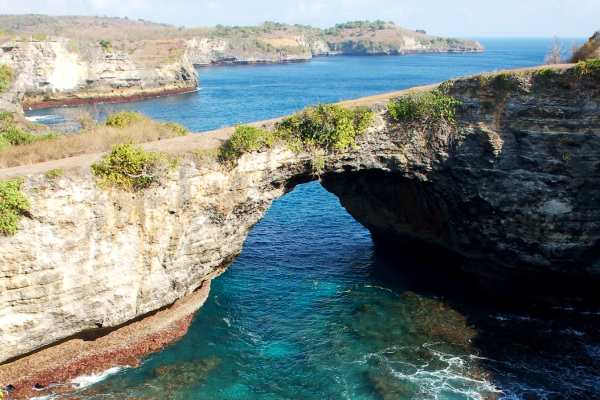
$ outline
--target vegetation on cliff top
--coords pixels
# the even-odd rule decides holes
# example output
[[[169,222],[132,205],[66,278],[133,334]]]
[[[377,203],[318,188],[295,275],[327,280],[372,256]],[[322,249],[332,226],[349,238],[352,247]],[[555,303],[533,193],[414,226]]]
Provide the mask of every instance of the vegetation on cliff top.
[[[169,169],[173,169],[177,165],[178,159],[169,160],[164,154],[148,152],[138,146],[135,146],[130,142],[113,147],[111,152],[100,161],[92,164],[91,170],[99,179],[99,183],[103,186],[116,186],[128,190],[145,188],[158,181],[166,174]]]
[[[191,28],[149,22],[141,19],[137,20],[122,18],[73,16],[55,17],[40,15],[2,15],[0,19],[0,24],[4,27],[5,35],[0,35],[0,41],[22,36],[29,37],[44,35],[51,35],[65,37],[77,42],[101,43],[103,49],[123,50],[135,54],[147,46],[154,48],[162,42],[169,40],[175,54],[184,47],[183,39],[202,37],[206,38],[247,39],[248,43],[240,43],[240,48],[248,45],[253,47],[253,39],[257,40],[255,48],[262,48],[267,52],[285,51],[306,53],[308,49],[297,42],[297,37],[318,38],[326,42],[333,48],[353,48],[347,43],[360,42],[357,48],[362,49],[370,41],[375,52],[386,51],[392,52],[403,46],[406,38],[412,38],[415,42],[442,51],[449,46],[476,46],[475,42],[429,36],[421,28],[417,31],[397,27],[393,22],[377,21],[354,21],[337,24],[329,29],[323,29],[297,24],[293,25],[269,21],[255,26],[230,26],[218,25],[212,28],[205,27]],[[286,45],[277,44],[278,39],[291,42]],[[347,42],[343,46],[337,42]]]
[[[591,59],[600,58],[600,31],[598,31],[593,34],[586,43],[579,48],[574,51],[571,57],[570,62],[578,62],[587,60]]]
[[[270,132],[249,126],[238,126],[232,135],[221,148],[219,152],[220,159],[224,161],[233,161],[245,153],[273,146],[276,141],[281,141],[293,150],[298,151],[304,148],[312,149],[320,147],[332,151],[345,149],[353,145],[355,136],[363,133],[373,120],[373,112],[365,107],[350,109],[335,105],[320,104],[315,106],[309,106],[300,112],[285,118],[275,126],[274,130]]]
[[[272,147],[274,143],[274,135],[271,133],[252,126],[241,125],[236,127],[235,131],[219,150],[219,157],[223,160],[234,160],[241,156],[242,154],[258,150],[264,147]]]
[[[123,112],[109,117],[108,124],[98,124],[94,118],[89,115],[85,115],[81,118],[83,129],[79,134],[69,135],[46,134],[35,135],[26,131],[25,126],[16,131],[11,131],[9,138],[1,139],[5,136],[0,133],[0,168],[29,164],[64,158],[82,154],[106,151],[110,150],[114,145],[127,142],[140,143],[171,138],[187,134],[187,129],[181,125],[156,121],[135,113]],[[18,141],[20,145],[11,145]],[[52,140],[40,140],[45,139],[52,138]],[[33,136],[34,140],[29,140]]]
[[[0,151],[3,150],[8,149],[14,146],[18,146],[39,141],[44,141],[49,139],[53,139],[59,136],[56,132],[48,131],[35,134],[25,130],[27,124],[16,121],[13,113],[7,112],[0,112]]]
[[[356,136],[363,133],[373,120],[373,112],[364,106],[352,109],[334,105],[320,104],[316,106],[309,106],[302,111],[289,117],[284,118],[277,126],[276,136],[288,143],[294,143],[299,141],[303,145],[311,147],[324,147],[330,150],[344,150],[352,145]]]
[[[427,124],[435,124],[443,121],[453,125],[456,120],[456,108],[463,103],[445,93],[443,89],[421,92],[413,92],[388,104],[388,111],[390,116],[396,121],[408,121],[412,120]]]
[[[6,92],[10,86],[11,83],[15,76],[14,72],[10,66],[4,65],[0,65],[0,93]]]
[[[600,59],[596,58],[597,59],[590,59],[583,61],[578,62],[575,71],[578,76],[581,76],[586,74],[591,76],[600,82]]]
[[[19,227],[19,221],[24,212],[28,210],[30,205],[28,199],[19,191],[24,180],[20,179],[11,179],[9,180],[0,180],[0,233],[7,235],[11,235],[15,233]]]

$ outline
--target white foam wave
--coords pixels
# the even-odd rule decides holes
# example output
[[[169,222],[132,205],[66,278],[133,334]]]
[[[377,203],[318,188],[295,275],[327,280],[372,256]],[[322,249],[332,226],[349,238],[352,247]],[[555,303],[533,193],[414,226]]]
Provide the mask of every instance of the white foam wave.
[[[26,120],[33,122],[39,122],[52,121],[61,119],[63,118],[59,115],[40,115],[36,116],[25,116]]]
[[[127,367],[123,367],[117,366],[118,367],[113,367],[106,370],[102,372],[97,374],[87,375],[83,375],[73,379],[71,382],[78,389],[82,389],[88,387],[105,379],[112,375],[117,373]]]
[[[446,367],[433,370],[429,367],[430,363],[426,362],[421,365],[399,361],[390,361],[384,353],[401,349],[390,348],[378,353],[371,353],[366,357],[376,357],[386,365],[389,372],[392,376],[418,386],[421,393],[426,394],[427,398],[436,399],[446,398],[450,395],[458,395],[462,398],[477,400],[483,399],[486,393],[504,394],[493,383],[483,378],[473,377],[468,371],[471,366],[469,361],[481,357],[473,355],[460,356],[449,354],[433,349],[434,343],[426,343],[421,346],[428,349],[434,358],[445,363]]]
[[[31,397],[30,400],[54,400],[60,398],[56,395],[46,395],[44,396],[39,396]]]

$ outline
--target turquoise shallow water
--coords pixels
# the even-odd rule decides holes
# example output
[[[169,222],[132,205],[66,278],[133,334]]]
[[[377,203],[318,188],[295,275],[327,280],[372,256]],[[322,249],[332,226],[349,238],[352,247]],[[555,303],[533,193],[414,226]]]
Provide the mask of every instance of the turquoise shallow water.
[[[336,198],[314,183],[300,186],[274,203],[264,219],[254,227],[239,258],[213,283],[211,295],[197,315],[187,335],[173,345],[146,358],[138,369],[123,369],[74,395],[85,398],[230,399],[471,399],[492,398],[527,399],[594,399],[600,392],[600,313],[596,310],[574,310],[567,305],[555,309],[517,308],[493,302],[445,269],[446,259],[414,258],[412,254],[391,254],[374,246],[368,232],[345,212]],[[285,114],[315,101],[331,101],[379,93],[483,71],[539,64],[552,40],[485,40],[486,54],[409,56],[405,57],[342,57],[318,59],[309,64],[210,68],[199,69],[202,89],[196,93],[113,106],[141,111],[157,118],[178,121],[197,131]],[[76,108],[37,110],[33,115],[65,120]]]
[[[124,370],[76,395],[92,399],[112,398],[227,399],[446,399],[521,398],[526,399],[595,398],[599,388],[600,316],[592,312],[568,309],[522,310],[491,303],[455,276],[436,269],[444,260],[415,260],[388,254],[374,247],[368,232],[345,212],[335,197],[315,182],[297,187],[293,192],[276,201],[263,220],[253,228],[242,253],[226,273],[214,281],[210,297],[195,319],[188,334],[177,343],[147,358],[139,368]]]

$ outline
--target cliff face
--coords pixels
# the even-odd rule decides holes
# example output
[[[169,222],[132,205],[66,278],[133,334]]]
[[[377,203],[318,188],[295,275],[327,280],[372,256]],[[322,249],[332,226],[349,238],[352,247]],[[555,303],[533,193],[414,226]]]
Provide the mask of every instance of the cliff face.
[[[135,194],[107,191],[98,187],[89,172],[53,180],[40,176],[27,178],[27,190],[31,198],[33,219],[23,219],[23,228],[13,237],[0,237],[0,360],[7,359],[83,331],[115,326],[170,304],[193,291],[218,270],[228,265],[241,251],[243,243],[250,229],[264,214],[274,199],[289,191],[289,178],[305,170],[304,162],[287,150],[280,150],[244,156],[235,170],[229,171],[219,166],[197,167],[192,163],[185,164],[161,186]]]
[[[194,38],[186,41],[187,52],[195,65],[273,63],[309,61],[313,56],[348,55],[378,55],[382,54],[393,55],[416,53],[438,53],[483,52],[483,46],[475,41],[436,38],[407,36],[387,38],[377,41],[364,39],[323,37],[309,34],[304,34],[283,38]]]
[[[378,113],[377,121],[357,141],[357,147],[342,153],[324,154],[325,166],[321,183],[340,198],[341,204],[382,243],[397,243],[406,239],[435,244],[467,259],[460,267],[469,273],[508,292],[514,282],[525,282],[531,295],[557,295],[555,281],[576,285],[572,294],[585,295],[586,284],[593,289],[600,280],[600,213],[598,209],[600,169],[600,90],[596,78],[567,69],[551,72],[467,78],[454,83],[449,93],[461,102],[453,130],[418,122],[400,123],[389,120],[384,102],[370,104]],[[294,153],[282,146],[242,156],[235,168],[186,160],[162,185],[132,194],[98,189],[87,167],[55,179],[34,175],[27,176],[23,188],[31,203],[31,218],[23,218],[21,229],[12,237],[0,237],[0,361],[13,357],[83,331],[114,326],[169,304],[192,291],[236,258],[251,227],[264,215],[272,201],[302,182],[312,180],[311,153]]]
[[[457,117],[455,132],[449,135],[437,127],[424,127],[418,124],[390,125],[382,136],[369,136],[357,152],[347,156],[337,170],[343,168],[348,172],[323,175],[322,184],[339,197],[342,204],[355,218],[370,230],[375,241],[397,247],[399,241],[435,244],[462,256],[460,267],[479,280],[486,287],[497,292],[513,292],[539,299],[592,297],[600,276],[600,211],[596,205],[600,195],[600,158],[595,154],[600,145],[600,89],[597,78],[588,75],[581,77],[572,69],[560,73],[546,70],[520,75],[502,74],[496,76],[457,80],[448,93],[462,102]]]
[[[288,44],[279,48],[267,41],[249,38],[193,38],[186,41],[187,53],[194,65],[227,64],[244,64],[267,63],[297,62],[308,61],[311,57],[310,51],[299,43],[290,39]]]
[[[326,44],[328,48],[327,55],[377,55],[381,54],[390,55],[397,55],[417,53],[461,53],[482,52],[484,49],[482,45],[476,41],[448,39],[428,39],[409,36],[391,41],[374,41],[365,39],[359,40],[328,40]]]
[[[134,60],[128,53],[110,50],[104,51],[98,46],[90,43],[70,49],[74,45],[66,38],[55,38],[42,41],[14,42],[4,43],[1,48],[0,64],[10,65],[17,74],[13,86],[19,94],[17,100],[24,102],[24,107],[53,106],[67,104],[80,104],[92,101],[105,100],[121,100],[187,91],[196,89],[198,81],[196,72],[192,64],[185,55],[172,62],[156,67],[151,67]]]

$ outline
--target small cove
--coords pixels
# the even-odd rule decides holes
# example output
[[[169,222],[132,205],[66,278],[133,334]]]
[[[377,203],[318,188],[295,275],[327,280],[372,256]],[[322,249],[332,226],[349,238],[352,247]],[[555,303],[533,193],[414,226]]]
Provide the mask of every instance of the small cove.
[[[188,334],[182,340],[145,360],[140,368],[123,370],[75,395],[90,398],[132,398],[231,399],[332,398],[370,399],[437,398],[441,399],[518,398],[591,398],[600,391],[598,317],[595,310],[557,309],[534,313],[477,300],[459,280],[429,273],[428,261],[397,260],[374,247],[368,232],[345,212],[336,198],[315,183],[300,186],[274,204],[262,221],[252,230],[242,253],[225,274],[214,281],[210,298],[199,312]],[[308,64],[199,68],[201,90],[194,93],[107,106],[144,112],[152,117],[182,123],[192,130],[199,131],[287,114],[317,101],[328,102],[407,88],[479,72],[541,64],[551,39],[482,41],[488,50],[483,54],[421,55],[398,57],[347,57],[319,58]],[[62,116],[63,122],[78,108],[59,108],[27,113],[33,116]]]

